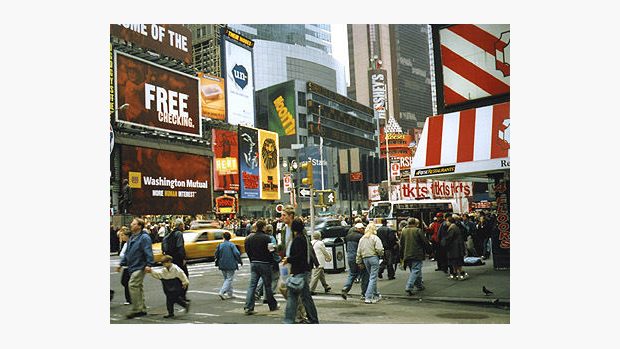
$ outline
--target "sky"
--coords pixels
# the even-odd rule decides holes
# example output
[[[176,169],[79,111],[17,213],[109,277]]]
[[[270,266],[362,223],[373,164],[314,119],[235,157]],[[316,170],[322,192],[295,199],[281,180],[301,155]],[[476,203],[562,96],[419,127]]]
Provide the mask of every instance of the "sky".
[[[349,62],[348,57],[347,29],[347,24],[331,24],[332,38],[332,42],[333,56],[345,66],[345,70],[347,85],[348,87],[349,81],[349,71],[348,66]]]

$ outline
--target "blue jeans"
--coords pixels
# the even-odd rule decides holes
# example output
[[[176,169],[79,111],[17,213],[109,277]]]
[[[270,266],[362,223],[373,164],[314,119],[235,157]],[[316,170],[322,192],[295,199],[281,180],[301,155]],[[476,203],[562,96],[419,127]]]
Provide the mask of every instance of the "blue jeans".
[[[277,271],[273,271],[272,269],[272,279],[271,288],[273,293],[275,294],[276,289],[279,278],[279,270]],[[262,297],[264,293],[263,291],[265,286],[262,278],[259,278],[257,285],[256,293],[258,297]]]
[[[367,269],[360,270],[356,263],[355,258],[348,260],[349,270],[349,274],[347,279],[342,289],[348,292],[351,290],[354,280],[359,276],[361,280],[361,293],[363,296],[366,292],[369,281],[369,274]]]
[[[266,284],[271,284],[272,275],[271,268],[272,268],[270,263],[257,263],[251,262],[251,274],[250,283],[246,295],[246,301],[244,309],[247,310],[254,310],[255,302],[255,294],[257,287],[258,279],[262,277]],[[270,310],[276,309],[277,303],[272,292],[271,288],[266,288],[266,294],[265,299],[269,306]]]
[[[362,258],[366,269],[369,273],[369,277],[368,286],[365,293],[365,298],[368,302],[380,294],[377,289],[377,285],[378,273],[380,265],[379,258],[378,256],[373,256],[369,257]]]
[[[410,274],[408,279],[406,283],[405,290],[412,290],[414,286],[421,288],[422,286],[422,268],[423,262],[419,260],[406,260],[406,265],[410,270]]]
[[[224,278],[224,281],[219,293],[221,295],[228,294],[228,296],[232,296],[233,294],[233,290],[232,285],[233,279],[235,272],[235,270],[221,270],[222,274]]]
[[[301,292],[294,292],[291,288],[287,288],[287,303],[283,323],[288,324],[293,324],[295,320],[298,304],[298,295],[301,301],[304,306],[309,322],[318,324],[319,322],[317,310],[311,296],[309,287],[310,279],[310,272],[306,272],[301,275],[304,275],[304,285]]]

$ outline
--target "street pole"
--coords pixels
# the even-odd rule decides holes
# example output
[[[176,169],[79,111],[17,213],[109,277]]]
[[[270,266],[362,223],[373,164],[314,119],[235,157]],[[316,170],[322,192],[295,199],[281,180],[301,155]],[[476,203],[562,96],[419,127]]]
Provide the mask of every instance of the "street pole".
[[[351,170],[351,162],[350,149],[347,149],[347,157],[348,161],[347,162],[348,170],[347,175],[348,179],[349,201],[349,209],[351,225],[353,226],[352,202],[352,191]]]
[[[389,150],[389,138],[388,136],[387,127],[384,127],[384,131],[386,144],[386,154],[387,172],[388,192],[388,201],[391,201],[391,168]]]
[[[314,232],[315,227],[314,212],[314,190],[312,182],[309,187],[310,187],[310,210],[311,230],[311,234],[315,233]]]
[[[321,126],[321,105],[318,106],[319,114],[318,123],[319,127],[320,143],[320,156],[321,176],[321,190],[324,190],[324,179],[323,158],[323,140]]]

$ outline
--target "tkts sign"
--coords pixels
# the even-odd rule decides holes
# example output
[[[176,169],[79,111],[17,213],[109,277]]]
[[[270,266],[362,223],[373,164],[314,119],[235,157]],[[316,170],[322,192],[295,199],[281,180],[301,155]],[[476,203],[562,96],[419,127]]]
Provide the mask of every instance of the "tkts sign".
[[[468,197],[473,196],[473,186],[472,182],[452,182],[446,181],[416,180],[411,183],[402,183],[400,186],[400,197],[402,200],[413,199],[448,199],[462,197]]]

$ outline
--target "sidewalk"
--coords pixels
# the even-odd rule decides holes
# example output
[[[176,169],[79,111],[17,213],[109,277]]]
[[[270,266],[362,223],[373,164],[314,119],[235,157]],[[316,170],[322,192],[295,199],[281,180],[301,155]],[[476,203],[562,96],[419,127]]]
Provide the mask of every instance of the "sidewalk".
[[[509,305],[510,301],[510,270],[494,271],[492,259],[485,260],[485,265],[477,266],[464,266],[463,270],[469,274],[469,278],[461,281],[456,281],[448,278],[448,275],[441,271],[435,271],[436,262],[426,259],[423,264],[422,273],[426,290],[418,292],[414,292],[414,296],[408,296],[405,292],[405,285],[409,274],[409,270],[398,269],[395,274],[396,280],[387,280],[387,269],[383,274],[383,279],[378,279],[378,288],[380,293],[385,296],[430,300],[479,303],[493,303]],[[327,274],[328,282],[334,286],[332,292],[339,292],[349,272],[346,271],[338,274]],[[360,292],[359,284],[355,284],[349,294],[356,295]],[[483,286],[492,291],[492,295],[486,296],[482,291]],[[316,291],[322,291],[319,286]]]

